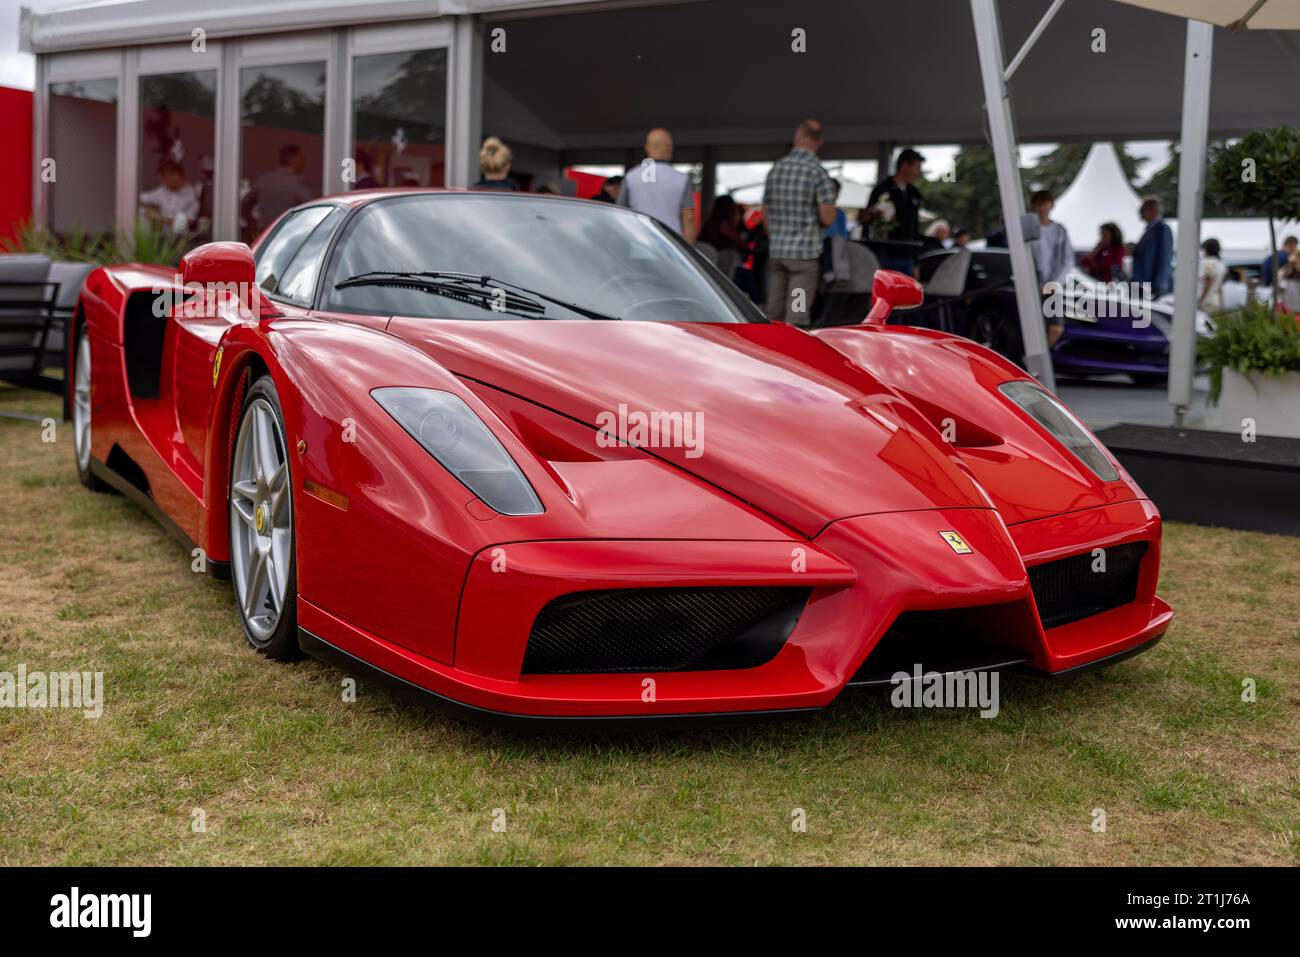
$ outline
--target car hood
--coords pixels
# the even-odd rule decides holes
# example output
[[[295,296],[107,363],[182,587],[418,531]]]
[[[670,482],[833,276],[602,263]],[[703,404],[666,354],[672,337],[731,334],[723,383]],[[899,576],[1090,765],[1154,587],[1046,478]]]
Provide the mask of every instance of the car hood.
[[[783,324],[668,324],[648,322],[534,321],[457,321],[394,317],[387,331],[422,349],[455,374],[493,386],[597,428],[612,428],[636,445],[751,504],[808,536],[839,518],[890,511],[991,506],[990,500],[932,425],[896,393],[817,338]],[[682,427],[655,438],[634,431],[656,413],[681,416]]]

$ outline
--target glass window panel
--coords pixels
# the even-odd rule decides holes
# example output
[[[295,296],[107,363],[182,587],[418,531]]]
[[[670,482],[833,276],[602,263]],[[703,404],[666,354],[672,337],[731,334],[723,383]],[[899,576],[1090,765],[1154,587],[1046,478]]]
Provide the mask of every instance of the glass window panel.
[[[369,203],[357,212],[336,244],[325,279],[320,308],[335,312],[481,320],[512,320],[520,317],[469,297],[391,285],[337,286],[340,282],[367,272],[442,271],[484,276],[521,286],[536,293],[630,321],[717,322],[763,321],[755,307],[674,232],[649,216],[598,204],[568,202],[558,198],[469,192],[405,194]],[[545,318],[574,319],[584,316],[546,299],[538,299]]]
[[[445,138],[447,87],[447,49],[435,49],[355,57],[353,120],[357,189],[394,186],[443,186],[445,182]]]
[[[316,206],[298,211],[282,220],[271,235],[258,249],[256,256],[255,280],[261,288],[269,292],[277,291],[280,277],[302,243],[311,232],[330,211],[331,206]]]
[[[336,227],[345,214],[343,209],[335,207],[313,231],[306,241],[301,245],[289,265],[284,271],[278,285],[278,292],[286,298],[301,304],[309,304],[314,297],[316,281],[322,254]]]
[[[211,240],[215,139],[216,71],[199,71],[140,77],[140,135],[138,180],[139,216],[165,230],[187,236],[187,248]]]
[[[118,83],[116,79],[54,83],[49,86],[50,157],[55,161],[54,176],[48,187],[48,223],[51,230],[62,237],[79,232],[93,237],[115,232],[115,199],[117,140]]]
[[[249,243],[287,209],[322,195],[326,69],[324,61],[274,66],[245,67],[241,71],[240,200],[241,239]]]

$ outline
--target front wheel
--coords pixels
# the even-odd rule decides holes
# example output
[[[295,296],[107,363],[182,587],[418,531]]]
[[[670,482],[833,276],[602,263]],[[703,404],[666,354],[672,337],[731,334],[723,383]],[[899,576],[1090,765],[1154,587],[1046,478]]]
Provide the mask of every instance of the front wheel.
[[[247,641],[259,652],[278,661],[299,657],[296,624],[296,570],[290,463],[280,403],[271,377],[263,375],[249,389],[243,404],[232,462],[229,492],[231,567],[236,600]]]
[[[91,396],[91,349],[88,334],[83,325],[78,334],[73,358],[71,408],[74,452],[79,481],[84,486],[94,491],[105,491],[107,487],[91,469],[91,417],[92,409]]]

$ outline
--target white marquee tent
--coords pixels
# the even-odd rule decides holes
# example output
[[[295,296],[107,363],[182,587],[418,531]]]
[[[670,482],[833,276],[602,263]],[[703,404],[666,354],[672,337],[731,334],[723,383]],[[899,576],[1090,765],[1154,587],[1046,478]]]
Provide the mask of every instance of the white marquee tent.
[[[1070,185],[1057,199],[1052,218],[1064,226],[1074,248],[1079,251],[1090,249],[1097,243],[1099,225],[1111,221],[1118,225],[1126,241],[1136,241],[1144,226],[1138,214],[1140,199],[1127,180],[1115,149],[1111,143],[1097,143],[1092,146],[1078,174]]]

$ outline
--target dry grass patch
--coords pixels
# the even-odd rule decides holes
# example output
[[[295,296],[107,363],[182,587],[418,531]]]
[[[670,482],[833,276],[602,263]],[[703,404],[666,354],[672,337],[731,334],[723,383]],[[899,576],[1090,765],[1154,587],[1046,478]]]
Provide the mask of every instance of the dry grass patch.
[[[1167,532],[1162,590],[1179,615],[1167,639],[1151,652],[1110,669],[1063,683],[1005,676],[999,718],[985,721],[972,713],[896,712],[880,694],[851,695],[809,722],[728,731],[591,738],[513,736],[461,725],[362,681],[355,705],[340,700],[342,673],[311,660],[285,667],[262,660],[245,646],[227,586],[191,572],[187,553],[121,497],[88,493],[75,482],[67,427],[53,445],[41,443],[39,423],[0,417],[0,668],[104,670],[107,704],[98,722],[73,713],[0,710],[0,864],[404,863],[880,863],[1205,864],[1297,862],[1300,851],[1300,546],[1291,538],[1171,525]],[[0,386],[0,411],[58,415],[55,399]],[[1259,686],[1258,703],[1240,700],[1246,677]],[[807,833],[790,830],[796,807],[807,812]],[[1093,808],[1107,812],[1106,833],[1091,830]],[[207,832],[190,831],[195,808],[206,812]],[[506,832],[491,830],[495,809],[505,811]]]

